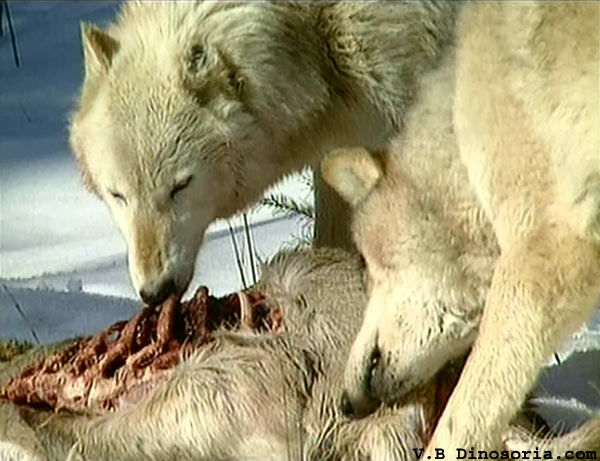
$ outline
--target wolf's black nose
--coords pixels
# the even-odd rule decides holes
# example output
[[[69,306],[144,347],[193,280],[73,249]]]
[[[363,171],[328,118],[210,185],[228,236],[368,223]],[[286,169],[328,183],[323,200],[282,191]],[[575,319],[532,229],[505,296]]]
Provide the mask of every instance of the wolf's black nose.
[[[172,294],[175,292],[175,284],[173,280],[169,279],[152,289],[145,288],[141,289],[139,293],[142,300],[147,304],[152,306],[161,304],[163,302]]]
[[[347,416],[354,416],[354,410],[347,393],[345,390],[342,394],[340,404],[342,413]]]

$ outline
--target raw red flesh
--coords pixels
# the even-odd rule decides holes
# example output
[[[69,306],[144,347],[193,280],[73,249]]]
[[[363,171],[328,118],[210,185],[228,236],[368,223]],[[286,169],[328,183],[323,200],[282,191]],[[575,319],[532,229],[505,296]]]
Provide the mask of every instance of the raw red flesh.
[[[118,322],[91,338],[83,339],[31,366],[0,388],[0,398],[16,403],[54,411],[65,410],[80,413],[99,413],[117,409],[129,401],[136,401],[168,377],[174,366],[196,349],[212,342],[212,333],[219,328],[237,329],[242,323],[257,331],[278,331],[282,326],[282,316],[279,307],[268,305],[261,293],[253,292],[231,295],[220,298],[210,296],[206,287],[201,287],[190,301],[182,303],[172,297],[157,308],[147,307],[128,321]],[[251,313],[242,317],[241,310],[243,304]]]

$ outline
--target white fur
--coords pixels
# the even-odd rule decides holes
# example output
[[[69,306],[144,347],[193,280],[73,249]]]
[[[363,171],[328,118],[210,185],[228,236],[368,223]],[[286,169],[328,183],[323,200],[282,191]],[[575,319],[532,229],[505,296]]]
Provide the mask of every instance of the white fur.
[[[449,51],[445,65],[419,78],[420,89],[404,130],[391,148],[392,165],[357,208],[354,229],[356,242],[368,263],[373,286],[363,325],[353,347],[346,372],[347,391],[359,413],[372,409],[374,398],[393,401],[433,374],[442,364],[470,346],[481,316],[481,326],[469,360],[425,455],[434,457],[436,447],[452,451],[457,447],[498,448],[503,430],[524,400],[541,367],[555,348],[589,317],[600,295],[600,145],[598,132],[599,40],[600,9],[597,3],[538,2],[482,2],[463,7],[457,27],[456,57]],[[339,162],[339,168],[352,168],[347,160]],[[381,356],[374,363],[371,359],[375,350]],[[365,197],[364,187],[359,187],[358,197]]]
[[[356,412],[360,414],[374,407],[373,399],[395,402],[410,390],[423,385],[448,362],[462,356],[472,344],[476,335],[498,250],[492,229],[468,182],[467,172],[460,159],[453,128],[454,56],[452,52],[439,67],[422,78],[415,105],[407,114],[403,135],[396,139],[388,152],[373,157],[357,149],[334,152],[323,161],[324,178],[355,206],[354,233],[356,243],[367,263],[370,286],[370,296],[362,327],[352,348],[346,371],[346,388]],[[379,357],[371,375],[372,355],[375,350]]]

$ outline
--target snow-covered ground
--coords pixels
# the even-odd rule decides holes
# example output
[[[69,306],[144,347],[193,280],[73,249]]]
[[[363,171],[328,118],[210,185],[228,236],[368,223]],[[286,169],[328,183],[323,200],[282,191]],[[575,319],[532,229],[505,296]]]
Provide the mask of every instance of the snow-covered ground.
[[[94,332],[117,320],[129,317],[139,306],[129,280],[125,259],[125,245],[103,204],[84,190],[80,184],[78,170],[69,152],[66,129],[68,116],[82,78],[82,68],[79,29],[80,20],[102,24],[114,16],[119,2],[105,1],[76,2],[68,1],[11,1],[22,66],[16,69],[7,30],[0,40],[0,337],[34,340],[34,334],[44,343]],[[537,390],[543,401],[548,395],[574,397],[592,407],[600,408],[600,352],[591,350],[600,348],[600,313],[575,343],[578,350],[562,366],[548,371]],[[204,283],[217,295],[239,288],[241,284],[226,223],[216,223],[210,230],[197,264],[193,287]],[[255,247],[260,258],[267,258],[302,232],[295,221],[275,217],[266,209],[250,212]],[[304,199],[309,193],[298,179],[289,179],[279,189],[297,198]],[[239,246],[245,251],[245,239],[237,231]],[[241,222],[233,219],[237,230]],[[249,269],[245,274],[251,280]]]

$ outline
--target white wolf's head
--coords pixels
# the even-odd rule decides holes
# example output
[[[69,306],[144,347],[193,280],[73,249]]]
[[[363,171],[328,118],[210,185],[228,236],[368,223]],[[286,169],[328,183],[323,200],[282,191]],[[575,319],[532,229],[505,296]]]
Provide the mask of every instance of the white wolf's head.
[[[136,2],[126,4],[118,22],[106,31],[84,25],[82,31],[85,65],[85,78],[80,100],[71,122],[71,145],[82,169],[84,183],[107,204],[127,243],[130,273],[137,292],[149,303],[158,303],[171,293],[182,294],[190,282],[196,257],[207,227],[214,219],[227,217],[254,202],[263,190],[281,176],[303,165],[283,148],[291,133],[301,132],[300,126],[322,109],[322,98],[326,97],[326,86],[320,75],[318,60],[301,32],[303,24],[277,18],[281,8],[277,4],[214,2]]]
[[[390,173],[391,167],[385,157],[377,159],[363,149],[336,151],[322,162],[323,177],[354,207],[353,228],[354,239],[365,260],[368,272],[369,299],[361,328],[354,343],[346,366],[345,379],[344,411],[360,416],[370,412],[382,401],[392,403],[414,388],[423,384],[448,362],[464,354],[474,339],[481,313],[483,300],[470,285],[462,266],[461,256],[453,244],[451,235],[443,223],[437,222],[435,214],[423,207],[409,180],[397,172]]]

